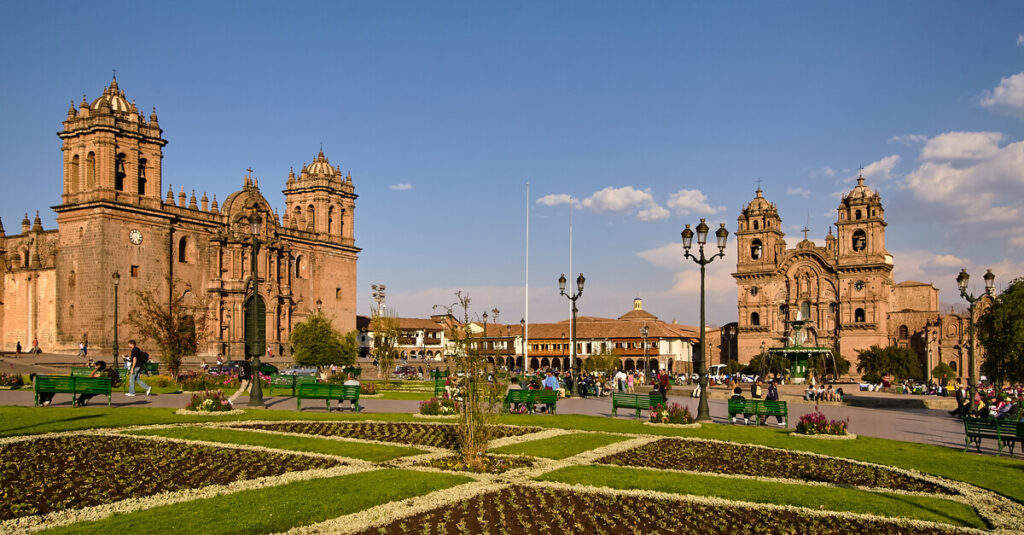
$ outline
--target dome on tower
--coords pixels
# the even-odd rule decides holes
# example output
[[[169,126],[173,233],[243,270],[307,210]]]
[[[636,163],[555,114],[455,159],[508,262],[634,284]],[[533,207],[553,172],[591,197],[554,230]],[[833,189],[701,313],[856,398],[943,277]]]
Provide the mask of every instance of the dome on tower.
[[[744,215],[753,215],[770,213],[774,213],[776,209],[775,205],[769,202],[763,195],[762,188],[758,187],[755,198],[749,202],[743,211]]]
[[[858,176],[857,180],[857,184],[850,192],[843,196],[840,207],[870,202],[880,202],[880,196],[878,192],[872,190],[865,185],[865,180],[863,176]]]
[[[91,110],[95,112],[100,112],[108,108],[113,112],[128,114],[130,118],[137,119],[138,111],[135,105],[126,99],[123,91],[118,88],[116,78],[114,78],[109,85],[104,90],[101,96],[94,100],[90,105]]]
[[[340,180],[342,175],[338,169],[330,165],[329,161],[321,149],[313,162],[303,167],[301,171],[299,180],[310,178],[324,178]]]

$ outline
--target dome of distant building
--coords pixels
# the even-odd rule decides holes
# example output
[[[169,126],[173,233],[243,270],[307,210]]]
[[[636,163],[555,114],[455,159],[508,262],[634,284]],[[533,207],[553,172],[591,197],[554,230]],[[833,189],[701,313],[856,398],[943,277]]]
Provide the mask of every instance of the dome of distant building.
[[[119,90],[115,77],[104,90],[100,97],[96,98],[90,105],[91,110],[99,112],[108,107],[113,112],[130,114],[134,117],[139,113],[135,105],[131,103],[125,98],[123,90]]]

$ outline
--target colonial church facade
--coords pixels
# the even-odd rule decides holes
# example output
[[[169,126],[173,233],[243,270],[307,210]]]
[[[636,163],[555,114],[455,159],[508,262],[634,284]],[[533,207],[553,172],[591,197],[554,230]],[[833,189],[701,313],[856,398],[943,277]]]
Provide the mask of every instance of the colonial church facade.
[[[135,334],[123,321],[138,305],[138,290],[148,290],[168,301],[172,291],[190,293],[185,300],[204,297],[208,305],[207,340],[199,347],[202,354],[224,353],[236,359],[244,355],[244,302],[251,296],[252,214],[259,216],[257,266],[260,297],[265,305],[267,346],[279,354],[289,351],[288,340],[292,327],[318,308],[333,318],[335,327],[344,332],[355,328],[357,254],[361,251],[354,243],[354,189],[351,176],[343,176],[338,166],[332,166],[322,151],[297,175],[290,171],[285,183],[285,211],[280,215],[265,199],[251,170],[242,180],[242,188],[227,196],[222,203],[181,187],[176,195],[160,172],[165,141],[155,110],[146,118],[113,80],[97,99],[69,107],[62,131],[63,187],[60,203],[52,208],[57,213],[57,230],[43,230],[38,213],[32,224],[25,215],[20,234],[7,236],[0,224],[0,335],[4,350],[12,350],[18,341],[26,349],[34,338],[44,351],[74,350],[86,336],[92,354],[109,355],[114,335],[115,273],[118,277],[119,340],[122,349]]]
[[[837,210],[836,234],[830,229],[823,248],[805,237],[794,246],[788,248],[777,207],[765,198],[760,188],[738,217],[736,279],[738,294],[738,324],[735,347],[742,363],[769,348],[792,345],[791,321],[805,320],[807,339],[800,345],[829,347],[854,363],[850,373],[856,374],[857,352],[875,345],[883,347],[897,345],[909,348],[918,354],[924,378],[939,361],[947,362],[956,373],[965,375],[969,349],[968,318],[957,314],[940,314],[938,291],[932,284],[913,281],[895,283],[893,277],[894,260],[885,247],[886,220],[880,194],[868,188],[863,177],[858,177],[856,186],[842,198]],[[981,362],[979,349],[976,363]]]

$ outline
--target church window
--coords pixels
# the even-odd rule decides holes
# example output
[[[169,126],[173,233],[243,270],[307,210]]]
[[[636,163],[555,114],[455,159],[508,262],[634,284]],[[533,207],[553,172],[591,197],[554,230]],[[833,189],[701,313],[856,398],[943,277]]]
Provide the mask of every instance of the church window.
[[[761,258],[762,252],[762,243],[760,239],[755,239],[751,243],[750,250],[750,254],[752,259],[756,260]]]
[[[69,187],[69,193],[73,193],[79,191],[80,167],[78,155],[74,155],[72,159],[71,164],[69,180],[70,180]]]
[[[138,169],[138,195],[145,195],[146,191],[146,169],[147,159],[140,159]]]
[[[859,323],[864,323],[866,320],[865,312],[863,308],[857,308],[854,313],[854,322]]]
[[[344,234],[344,225],[346,213],[346,209],[341,209],[340,212],[340,216],[338,234],[343,236]]]
[[[753,229],[756,230],[758,229],[758,225],[759,225],[758,221],[755,220],[753,223]]]
[[[955,372],[957,371],[957,365],[956,361],[950,361],[949,364],[950,368]]]
[[[295,278],[304,278],[305,260],[303,256],[300,255],[295,258]]]
[[[779,306],[779,315],[782,319],[783,321],[787,319],[787,315],[788,309],[787,305],[784,304]]]
[[[28,248],[22,248],[21,253],[21,266],[27,268],[29,265],[29,252]]]
[[[327,232],[329,233],[333,232],[334,224],[334,218],[335,210],[334,206],[330,206],[328,212],[328,223]]]
[[[132,265],[130,268],[130,276],[133,278],[137,278],[139,275],[139,266],[137,265]]]
[[[126,176],[125,167],[125,154],[121,153],[116,156],[115,163],[115,169],[114,186],[117,191],[124,191],[124,180]]]
[[[752,312],[750,316],[750,322],[752,326],[759,326],[760,324],[760,320],[759,313],[755,312]]]
[[[898,336],[900,340],[907,340],[909,337],[909,330],[907,326],[905,325],[901,325],[898,330]]]
[[[750,288],[750,292],[751,296],[757,296],[759,291],[758,287],[755,286]]]
[[[73,270],[69,272],[68,281],[68,286],[73,289],[76,283],[76,274],[74,270]]]
[[[853,233],[852,239],[852,249],[855,251],[863,251],[866,247],[866,233],[862,230],[858,230]]]
[[[95,185],[95,177],[96,173],[95,156],[94,152],[89,152],[86,158],[86,189],[92,189]]]
[[[802,319],[807,320],[811,319],[810,318],[811,312],[810,303],[809,301],[805,301],[801,303],[800,313],[801,312]]]
[[[183,237],[179,240],[178,247],[178,263],[187,263],[187,237]]]
[[[855,211],[855,218],[856,220],[860,220],[862,217],[862,213],[859,209]]]
[[[310,204],[307,208],[307,228],[310,230],[315,230],[315,209],[314,205]]]

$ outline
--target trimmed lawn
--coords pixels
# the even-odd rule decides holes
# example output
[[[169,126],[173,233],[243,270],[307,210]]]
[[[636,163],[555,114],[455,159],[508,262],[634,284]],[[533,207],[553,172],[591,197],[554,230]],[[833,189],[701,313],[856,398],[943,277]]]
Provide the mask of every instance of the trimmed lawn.
[[[424,453],[426,451],[410,447],[370,444],[360,442],[344,441],[313,437],[300,437],[231,429],[222,429],[202,427],[179,427],[162,429],[131,431],[130,434],[162,436],[166,437],[217,442],[223,443],[253,445],[286,450],[321,453],[342,456],[374,462],[381,462],[400,457]]]
[[[663,472],[654,470],[590,465],[568,467],[544,474],[537,480],[623,489],[637,489],[703,496],[711,496],[740,501],[785,505],[918,519],[983,529],[987,526],[971,507],[961,503],[945,499],[874,492],[843,488],[825,488],[818,486],[769,482],[745,479]]]
[[[126,514],[117,514],[103,520],[79,523],[41,532],[51,534],[129,533],[140,530],[148,534],[202,533],[207,534],[273,533],[287,531],[293,527],[312,524],[372,507],[383,503],[417,496],[470,481],[468,477],[449,474],[438,474],[404,470],[380,470],[330,478],[295,482],[281,486],[246,491]]]
[[[398,400],[427,400],[434,396],[431,392],[399,391],[379,391],[383,398],[377,398],[375,399]]]
[[[492,453],[517,454],[554,459],[563,459],[594,449],[628,439],[622,436],[592,433],[575,433],[506,446],[490,450]]]
[[[710,424],[706,424],[700,429],[661,428],[643,425],[641,421],[577,415],[502,415],[500,423],[565,429],[705,438],[749,444],[758,444],[785,449],[810,452],[917,470],[922,472],[965,482],[1002,494],[1019,502],[1024,502],[1024,460],[966,453],[952,448],[860,436],[854,441],[813,440],[789,436],[791,430]]]

